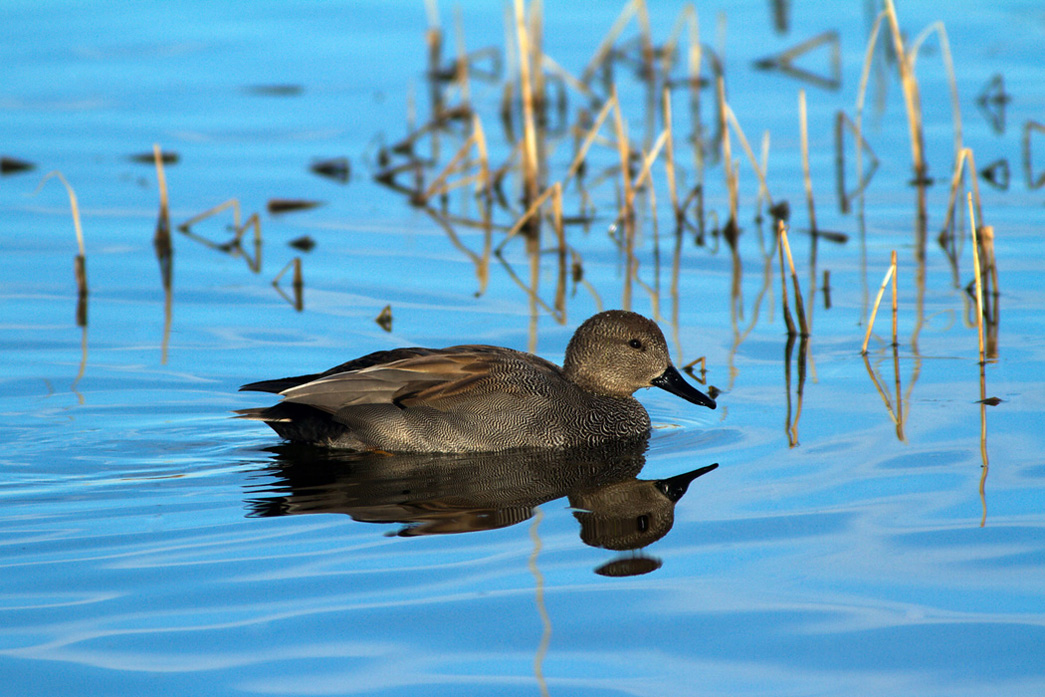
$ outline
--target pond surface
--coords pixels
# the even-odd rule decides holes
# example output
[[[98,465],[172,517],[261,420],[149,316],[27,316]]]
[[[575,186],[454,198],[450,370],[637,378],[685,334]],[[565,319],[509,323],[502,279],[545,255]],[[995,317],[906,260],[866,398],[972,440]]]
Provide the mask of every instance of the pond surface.
[[[941,246],[956,151],[950,89],[938,33],[925,39],[917,64],[929,178],[922,213],[896,64],[876,50],[863,111],[864,135],[878,165],[845,214],[837,191],[835,125],[839,109],[854,121],[874,3],[854,1],[774,8],[764,2],[702,3],[697,9],[704,56],[698,113],[681,62],[670,72],[680,197],[699,189],[678,235],[661,154],[637,198],[634,236],[617,219],[622,187],[612,114],[592,146],[583,177],[564,188],[566,259],[547,220],[538,246],[518,234],[492,255],[524,208],[515,172],[504,175],[504,201],[485,208],[466,186],[418,206],[379,175],[406,163],[395,183],[411,188],[418,161],[429,186],[467,137],[468,118],[447,122],[405,154],[391,147],[432,119],[435,95],[450,109],[469,99],[487,138],[491,168],[509,161],[521,129],[516,91],[504,126],[501,100],[519,62],[506,48],[504,8],[494,2],[439,6],[443,68],[451,64],[458,33],[476,56],[467,89],[430,77],[425,32],[430,20],[422,3],[150,3],[116,7],[67,2],[5,3],[0,155],[36,165],[0,177],[0,669],[5,695],[189,694],[412,695],[1037,695],[1045,692],[1045,287],[1044,90],[1041,61],[1045,13],[1036,1],[899,4],[899,21],[908,45],[932,22],[943,21],[955,70],[964,145],[975,153],[983,223],[993,227],[997,282],[988,280],[987,365],[980,367],[965,178],[951,242]],[[626,306],[660,321],[679,367],[704,357],[689,377],[721,390],[718,411],[697,408],[658,390],[638,394],[656,424],[649,442],[584,453],[372,458],[286,447],[264,425],[232,419],[232,410],[269,404],[267,396],[236,391],[246,381],[317,371],[371,351],[405,345],[501,344],[559,361],[575,326],[599,309]],[[650,152],[664,126],[659,77],[644,79],[636,19],[620,35],[610,70],[597,69],[587,95],[570,81],[549,78],[549,119],[539,135],[547,185],[563,179],[583,134],[568,131],[583,106],[594,119],[614,82],[633,149]],[[723,231],[731,209],[719,142],[712,55],[721,67],[729,106],[760,160],[763,132],[770,132],[766,183],[774,201],[790,203],[790,244],[811,328],[809,341],[788,340],[774,230],[751,162],[731,130],[739,187],[736,240]],[[579,78],[624,6],[547,3],[543,11],[543,52]],[[898,254],[898,349],[892,350],[888,291],[864,359],[860,352],[868,315],[893,250]],[[159,263],[153,241],[160,204],[152,144],[178,156],[166,165],[174,256]],[[834,86],[828,42],[793,61],[812,78],[754,65],[831,30],[838,36],[840,70]],[[176,226],[231,198],[261,221],[260,257],[251,230],[234,246],[230,208],[179,233]],[[77,243],[66,190],[44,174],[59,169],[77,193],[90,292],[80,304],[73,270]],[[647,12],[654,46],[668,43],[683,6],[651,1]],[[798,91],[806,91],[815,226],[805,202]],[[847,191],[857,186],[852,132],[845,130]],[[322,205],[274,213],[283,200]],[[291,282],[298,258],[304,284]]]

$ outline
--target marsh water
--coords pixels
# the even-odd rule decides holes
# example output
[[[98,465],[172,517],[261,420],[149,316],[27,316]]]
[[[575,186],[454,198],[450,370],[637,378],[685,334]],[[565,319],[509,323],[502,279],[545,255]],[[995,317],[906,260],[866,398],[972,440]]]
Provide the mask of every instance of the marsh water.
[[[684,221],[676,224],[662,150],[636,194],[632,228],[617,215],[625,199],[615,115],[609,112],[581,171],[564,188],[562,242],[549,208],[538,229],[507,237],[525,207],[516,145],[523,136],[516,33],[499,2],[427,7],[421,3],[4,3],[0,134],[0,307],[0,677],[3,695],[195,694],[366,695],[1036,695],[1045,692],[1044,284],[1045,11],[1033,0],[897,4],[907,48],[933,23],[916,62],[929,183],[913,186],[911,135],[888,25],[883,23],[861,100],[861,74],[878,4],[852,0],[834,3],[701,2],[692,16],[682,4],[653,1],[629,20],[600,62],[592,60],[625,4],[545,2],[539,36],[548,98],[538,131],[542,187],[563,180],[585,132],[615,89],[634,178],[665,127],[662,88],[671,93],[673,154]],[[717,411],[697,408],[657,389],[638,393],[655,425],[649,441],[584,452],[418,457],[364,456],[285,446],[263,425],[231,418],[233,410],[267,404],[269,396],[236,392],[247,381],[317,371],[371,351],[406,345],[501,344],[560,361],[572,330],[593,312],[625,306],[659,320],[679,367],[697,361],[687,378],[719,391]],[[797,311],[791,276],[782,277],[774,221],[736,129],[728,127],[739,196],[733,233],[716,95],[717,74],[776,203],[788,202],[789,241],[809,327],[807,340],[787,333],[783,292]],[[962,139],[980,170],[978,223],[993,227],[994,277],[986,267],[986,360],[981,369],[965,176],[948,225],[948,202],[958,146],[946,58],[952,57]],[[420,200],[472,131],[481,122],[499,194],[476,194],[475,182]],[[864,358],[860,353],[872,302],[897,251],[896,350],[888,289]],[[855,123],[861,101],[866,183],[859,195],[854,130],[842,125],[845,181],[839,184],[835,125],[840,111]],[[166,153],[172,254],[154,244],[161,203],[152,145]],[[79,298],[73,262],[78,250],[68,193],[48,172],[59,170],[77,194],[89,292]],[[805,92],[814,222],[804,186],[798,92]],[[685,71],[696,28],[703,47],[699,90]],[[180,223],[234,198],[232,207],[179,231]],[[234,229],[256,213],[261,242]],[[457,55],[471,55],[467,84],[453,66]],[[781,54],[832,31],[805,55]],[[672,42],[681,53],[670,66],[660,62]],[[425,37],[442,28],[437,59]],[[655,50],[643,54],[643,17]]]

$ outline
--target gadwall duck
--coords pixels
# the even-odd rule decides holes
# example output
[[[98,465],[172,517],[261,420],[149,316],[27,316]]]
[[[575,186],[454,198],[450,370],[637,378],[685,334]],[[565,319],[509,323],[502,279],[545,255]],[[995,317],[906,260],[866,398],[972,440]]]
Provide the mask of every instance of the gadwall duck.
[[[599,313],[581,324],[567,346],[563,368],[537,356],[503,347],[466,345],[441,349],[403,348],[372,353],[319,373],[250,383],[239,389],[280,394],[284,401],[270,407],[238,410],[239,417],[263,421],[286,440],[330,447],[369,451],[406,452],[484,452],[526,447],[557,448],[593,445],[611,440],[647,436],[651,427],[649,415],[632,394],[640,388],[657,386],[693,403],[715,409],[716,401],[687,383],[671,363],[663,333],[653,321],[632,312],[616,310]]]

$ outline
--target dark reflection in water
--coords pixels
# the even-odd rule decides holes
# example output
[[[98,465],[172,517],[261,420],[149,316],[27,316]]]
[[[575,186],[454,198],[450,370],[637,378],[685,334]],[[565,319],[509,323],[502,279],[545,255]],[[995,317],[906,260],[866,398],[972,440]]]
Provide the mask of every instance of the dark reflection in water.
[[[507,527],[531,518],[536,506],[566,496],[581,526],[581,539],[588,545],[615,551],[637,550],[662,538],[673,526],[675,506],[694,479],[716,468],[717,463],[664,479],[644,480],[636,478],[645,464],[646,438],[590,448],[562,450],[529,450],[473,454],[412,454],[378,455],[287,445],[270,448],[274,458],[261,473],[276,480],[251,487],[260,497],[247,499],[252,518],[315,513],[342,513],[362,522],[402,525],[395,534],[403,537],[470,532]],[[634,575],[659,569],[659,559],[633,554],[602,565],[595,571],[608,576]]]

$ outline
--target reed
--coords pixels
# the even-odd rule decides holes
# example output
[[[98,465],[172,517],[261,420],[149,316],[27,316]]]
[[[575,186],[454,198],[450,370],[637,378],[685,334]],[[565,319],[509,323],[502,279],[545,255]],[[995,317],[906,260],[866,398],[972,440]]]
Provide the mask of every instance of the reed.
[[[893,270],[891,287],[892,293],[892,347],[899,347],[898,336],[898,302],[897,283],[898,271],[896,251],[892,249],[891,256],[891,267]]]
[[[40,190],[45,182],[52,177],[57,178],[65,187],[70,203],[70,209],[73,220],[78,252],[74,259],[74,277],[76,282],[78,294],[78,300],[76,316],[78,326],[85,327],[87,323],[87,312],[86,301],[88,294],[85,247],[77,196],[73,188],[60,171],[54,170],[43,177],[37,187],[36,192]]]
[[[241,225],[240,221],[241,215],[241,208],[238,199],[233,198],[204,211],[196,215],[185,221],[178,226],[178,230],[184,233],[189,232],[192,226],[225,210],[231,208],[233,211],[233,226],[238,229]]]
[[[895,258],[895,251],[893,251],[892,256],[893,261],[890,265],[884,277],[876,297],[869,320],[865,336],[861,350],[861,355],[866,355],[869,341],[872,332],[879,307],[887,285],[890,281],[896,271]]]
[[[830,30],[813,37],[774,56],[755,61],[756,70],[777,70],[791,77],[831,90],[837,90],[841,85],[841,58],[840,39],[837,31]],[[795,60],[826,44],[830,50],[830,77],[825,77],[804,69],[795,64]]]
[[[625,6],[597,48],[592,58],[580,76],[581,82],[589,84],[597,71],[606,61],[614,45],[628,23],[636,13],[639,0],[630,0]]]
[[[618,103],[615,91],[603,104],[598,115],[588,130],[582,143],[562,180],[564,187],[576,176],[584,162],[590,148],[596,139],[604,122],[611,112],[618,107]]]
[[[898,66],[908,119],[909,133],[911,142],[912,160],[916,183],[927,183],[927,167],[924,154],[924,141],[919,90],[913,67],[913,55],[905,51],[893,0],[885,0],[886,7],[885,14],[888,21]]]
[[[786,233],[783,220],[777,222],[778,251],[782,292],[782,305],[785,322],[789,336],[795,336],[798,332],[791,313],[787,287],[787,279],[784,262],[784,251],[783,238]]]
[[[524,0],[514,0],[514,13],[519,59],[519,79],[523,113],[523,144],[522,159],[524,202],[527,206],[537,198],[539,190],[538,176],[539,172],[536,131],[534,121],[533,85],[531,71],[531,52],[529,36],[524,14]]]
[[[262,265],[262,250],[263,242],[259,215],[256,213],[252,213],[243,224],[234,229],[235,236],[231,246],[243,253],[250,269],[256,273],[260,272]],[[253,236],[254,256],[250,257],[242,247],[241,241],[247,229],[253,229]]]
[[[1028,120],[1024,125],[1022,137],[1022,158],[1027,187],[1032,190],[1045,186],[1045,172],[1035,178],[1032,161],[1033,150],[1032,143],[1032,137],[1035,132],[1045,134],[1045,125],[1036,121]]]
[[[412,198],[414,205],[423,206],[434,197],[446,194],[456,188],[478,182],[479,190],[490,195],[490,173],[485,136],[478,116],[473,116],[473,127],[471,135],[461,146],[450,161],[436,177],[425,191]],[[470,169],[471,165],[460,167],[474,147],[478,155],[478,173],[468,176],[464,176],[452,182],[447,181],[453,174]]]
[[[920,48],[927,37],[933,33],[937,35],[948,81],[955,135],[955,158],[963,150],[961,109],[953,61],[948,36],[944,24],[938,21],[925,28],[913,41],[909,52],[911,70],[913,74]]]
[[[805,90],[799,90],[799,109],[800,133],[803,173],[803,177],[806,195],[809,219],[810,230],[815,236],[817,229],[814,199],[810,170],[809,157],[809,144],[807,122],[807,110]]]
[[[865,138],[861,135],[857,126],[843,110],[838,110],[836,117],[835,126],[836,172],[837,189],[840,211],[844,214],[849,212],[851,201],[863,193],[877,169],[880,163],[877,156]],[[846,189],[845,180],[845,148],[844,135],[846,128],[852,133],[856,152],[855,156],[857,180],[852,191]],[[863,170],[862,158],[864,151],[871,156],[871,163],[866,172]]]
[[[766,177],[764,165],[760,165],[734,113],[727,103],[723,107],[726,120],[737,137],[758,179],[760,196],[765,196],[771,211],[779,210],[770,193]],[[763,142],[763,162],[767,162],[768,156],[768,131]]]
[[[567,255],[568,249],[566,241],[563,219],[562,185],[557,181],[552,187],[552,215],[553,229],[557,238],[557,254],[558,268],[555,303],[554,304],[561,322],[565,323],[567,318],[566,307],[566,293],[568,270]]]
[[[726,185],[729,196],[729,206],[730,216],[725,227],[726,237],[730,244],[735,244],[739,234],[738,219],[739,193],[738,175],[732,159],[731,141],[727,124],[727,117],[728,105],[726,101],[724,79],[720,74],[716,81],[716,92],[720,117],[719,122],[719,127],[721,135],[721,148]]]
[[[159,143],[153,145],[153,154],[157,175],[157,182],[159,191],[160,205],[157,223],[153,241],[154,247],[164,269],[164,286],[168,287],[170,283],[169,261],[172,254],[168,191],[164,167],[164,157]]]
[[[389,333],[392,331],[393,319],[391,305],[387,304],[380,312],[374,321],[385,331]]]
[[[973,258],[975,282],[975,295],[977,311],[977,326],[979,350],[979,361],[982,366],[986,361],[984,334],[984,321],[983,288],[980,259],[980,245],[977,234],[976,220],[973,208],[971,191],[967,196],[968,209],[973,247]]]
[[[554,187],[548,187],[532,202],[524,213],[518,217],[513,225],[495,249],[494,252],[499,255],[504,247],[515,235],[519,233],[528,222],[538,214],[540,208],[553,194]]]
[[[971,148],[962,148],[958,153],[952,175],[947,208],[947,212],[941,232],[941,241],[947,237],[952,236],[955,228],[955,213],[957,209],[958,194],[963,175],[967,173],[971,182],[973,198],[979,220],[983,221],[983,215],[979,189],[977,171],[973,152]]]
[[[790,275],[792,281],[795,298],[795,309],[799,323],[800,333],[803,338],[810,336],[810,332],[804,307],[804,303],[789,244],[786,228],[781,220],[778,228],[780,235],[780,241],[783,251],[787,258]]]
[[[299,257],[295,257],[290,261],[284,267],[273,279],[271,283],[276,290],[293,305],[295,309],[299,312],[303,310],[303,288],[304,286],[301,261]],[[293,299],[287,297],[278,284],[287,271],[293,269],[292,278],[292,287],[294,295]]]
[[[671,98],[670,90],[666,87],[662,91],[662,112],[665,132],[667,136],[665,154],[665,169],[668,185],[670,202],[675,216],[677,226],[681,224],[683,214],[680,208],[677,190],[673,144]]]
[[[685,364],[682,368],[683,371],[697,379],[700,384],[705,384],[706,374],[707,374],[706,361],[706,356],[701,356]],[[700,376],[700,377],[695,376],[698,371]],[[699,364],[699,370],[695,369]]]

